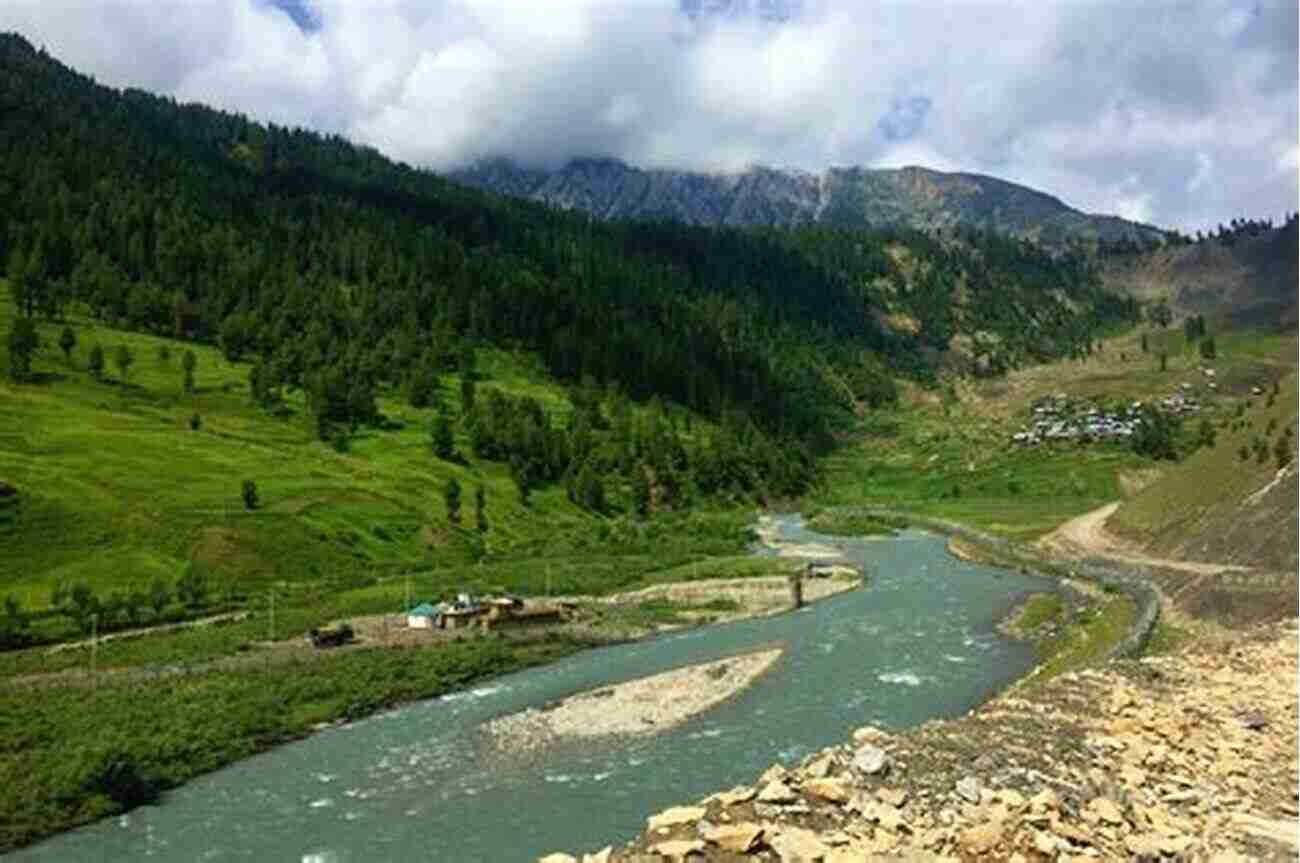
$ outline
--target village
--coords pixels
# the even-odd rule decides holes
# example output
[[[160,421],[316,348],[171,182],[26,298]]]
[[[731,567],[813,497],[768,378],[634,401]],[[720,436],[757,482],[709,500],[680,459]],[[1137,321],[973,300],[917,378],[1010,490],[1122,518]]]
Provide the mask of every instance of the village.
[[[1136,400],[1126,405],[1105,407],[1100,402],[1086,399],[1071,399],[1065,392],[1043,397],[1032,402],[1030,424],[1011,435],[1011,442],[1024,446],[1032,446],[1052,441],[1073,440],[1128,439],[1135,434],[1144,412],[1148,407],[1179,416],[1197,413],[1202,407],[1195,385],[1184,381],[1172,394],[1149,404]],[[1209,379],[1205,386],[1211,391],[1217,390],[1213,369],[1203,369],[1202,374]]]

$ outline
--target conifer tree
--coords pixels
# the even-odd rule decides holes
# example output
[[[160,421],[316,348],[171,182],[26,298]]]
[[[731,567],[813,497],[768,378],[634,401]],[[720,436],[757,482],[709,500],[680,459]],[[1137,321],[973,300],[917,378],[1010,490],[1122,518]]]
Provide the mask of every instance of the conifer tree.
[[[446,507],[449,522],[455,525],[460,525],[461,491],[461,486],[455,477],[450,477],[444,488],[444,502]]]

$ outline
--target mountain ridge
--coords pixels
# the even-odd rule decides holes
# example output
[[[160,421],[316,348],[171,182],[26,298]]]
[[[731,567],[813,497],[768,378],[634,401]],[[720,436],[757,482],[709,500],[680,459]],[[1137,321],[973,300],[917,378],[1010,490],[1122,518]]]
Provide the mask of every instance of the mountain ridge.
[[[985,174],[940,171],[918,165],[881,169],[851,165],[829,167],[821,173],[756,164],[738,171],[706,172],[637,167],[611,157],[576,157],[555,171],[524,166],[504,158],[486,159],[445,175],[450,179],[501,194],[526,198],[566,209],[579,209],[605,219],[667,219],[703,225],[790,227],[817,225],[845,228],[905,227],[926,230],[963,227],[991,230],[1052,245],[1089,241],[1159,243],[1166,234],[1161,229],[1114,216],[1081,212],[1051,194]]]

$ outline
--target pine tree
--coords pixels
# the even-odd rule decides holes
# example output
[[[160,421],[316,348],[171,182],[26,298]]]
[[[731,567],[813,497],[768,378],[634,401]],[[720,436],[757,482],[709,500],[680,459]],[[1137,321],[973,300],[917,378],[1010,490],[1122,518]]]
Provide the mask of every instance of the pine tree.
[[[649,516],[651,505],[651,489],[646,468],[642,465],[638,465],[633,469],[632,482],[632,493],[637,514],[643,518]]]
[[[182,357],[183,381],[183,388],[185,393],[190,394],[194,392],[195,388],[195,372],[197,365],[197,358],[192,349],[187,349]]]
[[[105,366],[105,354],[103,348],[98,343],[92,346],[88,359],[88,369],[93,378],[97,380],[102,380]]]
[[[460,525],[461,486],[455,477],[450,477],[444,488],[444,500],[449,522],[456,525]]]
[[[34,321],[29,316],[20,316],[14,320],[8,336],[9,376],[16,382],[28,381],[32,375],[32,357],[39,345],[39,339]]]
[[[71,352],[75,348],[77,341],[76,335],[71,326],[65,326],[60,335],[59,342],[59,346],[64,353],[66,362],[71,363]]]
[[[114,363],[117,367],[122,380],[126,381],[129,375],[130,368],[134,361],[134,355],[129,346],[122,344],[117,347],[114,356]]]
[[[431,444],[435,454],[439,458],[445,460],[453,460],[455,456],[454,436],[451,422],[445,412],[440,410],[434,417],[431,428]]]
[[[486,534],[489,529],[489,525],[486,510],[486,495],[484,486],[480,484],[476,487],[475,500],[476,528],[482,534]]]

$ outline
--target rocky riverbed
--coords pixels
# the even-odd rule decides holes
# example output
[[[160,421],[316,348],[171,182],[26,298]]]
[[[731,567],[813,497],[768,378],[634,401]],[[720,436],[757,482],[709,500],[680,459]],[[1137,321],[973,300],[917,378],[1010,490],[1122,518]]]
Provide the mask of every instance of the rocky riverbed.
[[[507,751],[526,751],[549,745],[558,740],[617,735],[641,735],[659,733],[703,712],[740,692],[771,667],[783,653],[782,647],[768,649],[677,669],[576,695],[557,702],[495,719],[484,727],[499,749]]]
[[[1177,655],[1120,661],[1013,691],[956,720],[931,722],[896,736],[868,726],[857,731],[852,742],[816,753],[794,768],[772,767],[755,782],[650,816],[645,832],[628,846],[575,857],[561,853],[543,859],[550,863],[687,860],[861,861],[878,859],[1059,861],[1134,860],[1293,861],[1297,858],[1297,624],[1292,622],[1235,633],[1229,641],[1200,643]]]

